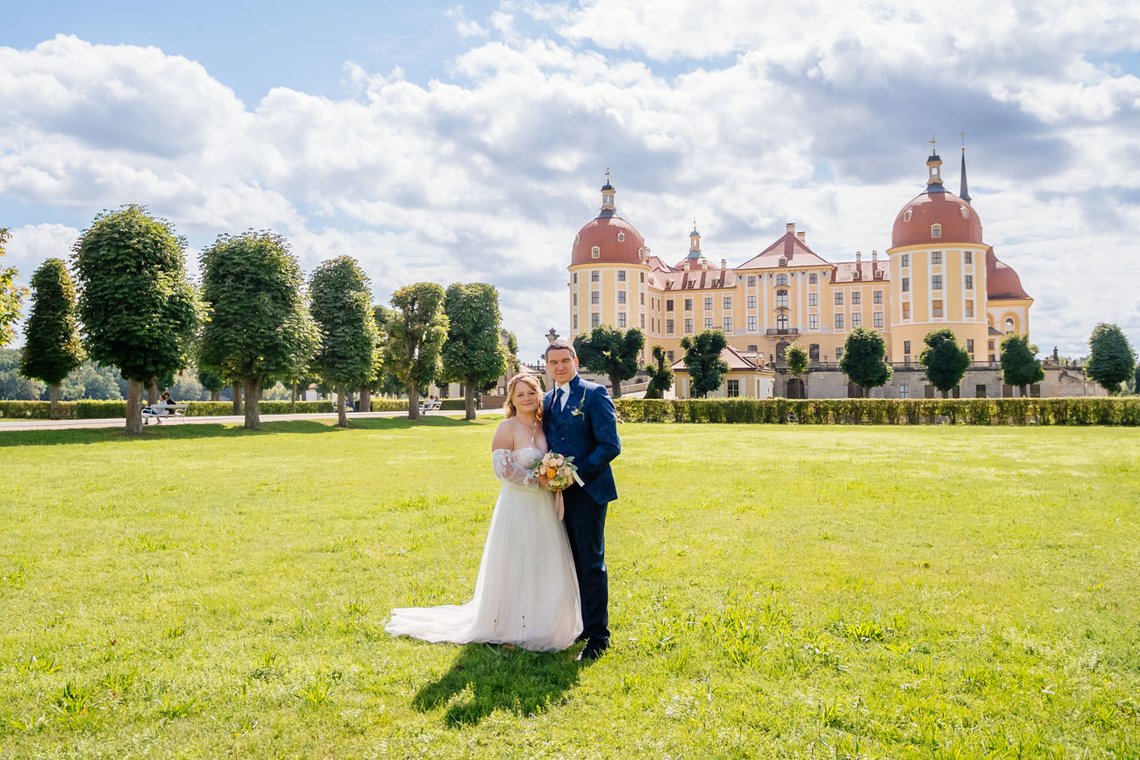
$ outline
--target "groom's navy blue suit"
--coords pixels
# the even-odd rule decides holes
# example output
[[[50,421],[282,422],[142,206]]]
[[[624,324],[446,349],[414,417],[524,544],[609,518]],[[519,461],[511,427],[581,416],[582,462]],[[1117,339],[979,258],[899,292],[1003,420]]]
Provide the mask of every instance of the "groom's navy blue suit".
[[[608,627],[608,579],[604,556],[604,530],[607,505],[618,497],[610,463],[620,453],[621,445],[617,431],[615,407],[605,387],[584,380],[576,374],[569,384],[569,397],[561,410],[554,401],[557,388],[547,393],[543,401],[543,426],[549,450],[571,457],[585,486],[572,485],[564,491],[564,520],[577,573],[582,605],[583,637],[604,646],[608,644],[610,633]]]

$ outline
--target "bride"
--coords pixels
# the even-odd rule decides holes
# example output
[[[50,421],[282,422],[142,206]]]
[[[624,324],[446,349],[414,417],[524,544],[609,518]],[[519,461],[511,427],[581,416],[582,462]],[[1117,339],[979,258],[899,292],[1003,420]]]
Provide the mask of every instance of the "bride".
[[[394,609],[385,630],[394,635],[404,635],[432,642],[468,643],[479,642],[516,645],[531,650],[554,651],[569,647],[582,630],[580,599],[573,559],[565,530],[556,511],[554,495],[540,486],[530,469],[547,450],[541,422],[542,390],[536,377],[519,373],[510,379],[504,408],[507,418],[497,427],[492,443],[493,472],[503,484],[492,517],[472,600],[462,605]]]

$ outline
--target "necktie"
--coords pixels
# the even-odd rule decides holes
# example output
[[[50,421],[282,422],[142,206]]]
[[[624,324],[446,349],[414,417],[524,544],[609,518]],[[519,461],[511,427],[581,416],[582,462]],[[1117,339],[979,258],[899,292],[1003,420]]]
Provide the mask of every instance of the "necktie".
[[[564,391],[560,386],[556,391],[554,399],[554,406],[556,407],[557,411],[561,412],[563,408],[563,401]]]

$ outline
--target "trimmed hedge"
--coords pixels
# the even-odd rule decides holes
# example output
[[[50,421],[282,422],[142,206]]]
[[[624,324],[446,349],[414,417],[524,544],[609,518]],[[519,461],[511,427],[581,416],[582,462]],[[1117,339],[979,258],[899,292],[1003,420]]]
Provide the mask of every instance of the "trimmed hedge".
[[[616,399],[615,405],[622,420],[632,422],[690,422],[798,424],[871,424],[1062,425],[1140,426],[1140,396],[1119,398],[1096,397],[1092,398],[940,399],[829,399],[793,400],[782,398],[764,399],[682,399],[678,400]]]
[[[126,418],[126,404],[124,400],[111,401],[64,401],[59,403],[60,419],[83,419]],[[49,411],[50,403],[45,401],[0,401],[0,419],[50,419]],[[228,401],[196,401],[187,403],[186,416],[232,416],[232,403]],[[331,413],[336,410],[332,401],[297,401],[295,413]],[[372,398],[372,411],[407,411],[407,400]],[[290,414],[290,402],[286,400],[264,400],[259,403],[259,413],[264,414]],[[443,409],[448,408],[446,400]],[[463,409],[461,399],[459,409]]]

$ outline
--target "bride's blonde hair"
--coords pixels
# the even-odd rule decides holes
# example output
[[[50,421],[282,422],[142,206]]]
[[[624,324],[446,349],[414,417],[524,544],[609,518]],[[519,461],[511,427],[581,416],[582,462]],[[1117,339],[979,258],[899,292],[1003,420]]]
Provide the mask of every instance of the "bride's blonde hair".
[[[516,386],[521,382],[529,385],[537,391],[541,398],[543,390],[539,381],[536,376],[526,373],[519,373],[510,378],[507,389],[507,397],[503,407],[504,413],[507,418],[513,417],[517,414],[517,410],[513,402],[513,396]],[[536,420],[541,421],[542,417],[542,406],[541,401],[536,412]]]

